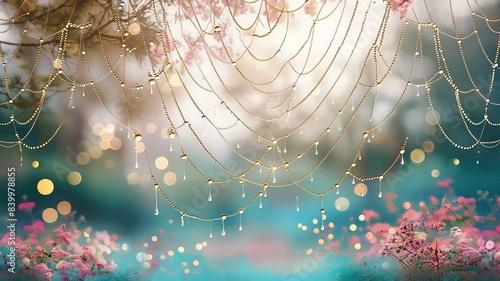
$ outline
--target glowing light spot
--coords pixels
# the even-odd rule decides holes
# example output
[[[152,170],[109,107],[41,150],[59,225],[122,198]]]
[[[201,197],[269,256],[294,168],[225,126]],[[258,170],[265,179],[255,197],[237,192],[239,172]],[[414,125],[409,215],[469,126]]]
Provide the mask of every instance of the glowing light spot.
[[[411,160],[415,163],[422,163],[425,159],[425,154],[423,150],[419,149],[416,149],[412,151],[410,155]]]
[[[193,266],[199,266],[199,261],[198,260],[194,260],[193,262]]]
[[[146,241],[144,244],[143,242],[143,246],[144,248],[148,248],[149,245]]]
[[[79,164],[83,166],[88,164],[90,160],[90,155],[86,152],[81,152],[77,155],[76,159],[78,163]]]
[[[102,131],[101,132],[101,136],[102,140],[110,142],[108,141],[111,141],[115,136],[113,131],[109,132],[108,130],[104,130]]]
[[[123,244],[122,245],[122,250],[127,251],[129,249],[129,245],[125,243]]]
[[[38,192],[43,195],[48,195],[52,193],[54,189],[54,185],[52,181],[49,179],[43,179],[38,182],[37,187]]]
[[[160,254],[160,258],[161,260],[165,260],[166,257],[163,253],[161,256]]]
[[[115,137],[111,140],[110,140],[109,144],[111,149],[116,151],[120,149],[122,145],[122,143],[120,139]]]
[[[354,193],[358,196],[365,196],[367,193],[368,189],[366,184],[362,183],[358,183],[354,188]]]
[[[32,167],[34,168],[38,168],[40,164],[39,163],[39,162],[35,160],[35,161],[32,162]]]
[[[171,258],[174,254],[174,251],[170,250],[167,252],[168,257],[169,255]]]
[[[374,236],[375,235],[371,232],[367,232],[365,235],[365,237],[369,240],[373,238]]]
[[[58,218],[58,212],[53,208],[46,208],[42,213],[42,217],[45,222],[48,223],[54,223]]]
[[[106,140],[101,140],[99,144],[99,146],[102,150],[106,150],[110,148],[110,142]]]
[[[423,150],[428,153],[432,152],[433,150],[434,152],[435,147],[434,143],[431,141],[425,141],[423,144]]]
[[[298,226],[297,224],[298,228],[302,228],[303,224],[302,223],[298,223]]]
[[[156,242],[158,240],[157,236],[152,236],[151,240],[154,242]]]
[[[176,174],[172,172],[167,172],[164,176],[163,180],[165,184],[171,186],[175,184],[177,180]]]
[[[77,185],[81,183],[82,178],[79,172],[73,171],[69,173],[67,177],[68,183],[72,185]]]
[[[351,231],[356,231],[357,227],[355,224],[351,224],[349,228]]]
[[[409,202],[404,202],[403,204],[403,208],[407,210],[411,208],[411,203]]]
[[[440,173],[439,170],[435,169],[431,171],[431,176],[435,178],[439,177]]]
[[[305,226],[302,226],[302,230],[305,231],[307,230],[307,226],[303,225]]]
[[[148,123],[146,126],[146,131],[149,133],[155,133],[157,129],[157,127],[155,123]]]
[[[89,148],[89,154],[91,158],[95,159],[99,159],[102,155],[102,151],[100,147],[96,146]]]
[[[135,185],[139,183],[139,174],[135,172],[130,172],[127,176],[127,180],[130,185]]]
[[[146,260],[152,260],[153,259],[153,255],[151,254],[147,254],[146,258],[148,259]]]
[[[130,24],[127,29],[131,36],[132,35],[138,35],[140,33],[141,29],[140,25],[136,22],[135,22],[131,24]]]
[[[143,153],[145,150],[145,145],[144,143],[139,141],[140,142],[136,142],[136,147],[137,153]]]
[[[335,202],[335,206],[338,211],[345,211],[349,208],[350,204],[349,200],[348,199],[344,197],[339,197]]]
[[[396,233],[396,229],[395,229],[392,227],[388,229],[388,233],[392,235],[394,235]]]
[[[101,132],[105,129],[105,126],[101,123],[96,123],[92,126],[92,130],[95,135],[100,136]]]
[[[334,223],[332,222],[330,222],[328,226],[331,228],[334,228]]]
[[[187,267],[184,271],[184,272],[186,275],[190,273],[190,271]]]
[[[318,234],[319,234],[320,230],[318,228],[314,228],[313,233]]]
[[[143,265],[143,267],[147,269],[151,267],[149,266],[151,266],[149,262],[144,262]]]
[[[360,214],[358,217],[359,221],[364,221],[366,218],[364,214]]]
[[[334,234],[330,234],[332,233],[328,234],[327,238],[330,240],[334,239]]]
[[[57,207],[57,211],[62,215],[66,215],[70,213],[71,211],[71,204],[67,201],[62,201],[58,203]]]
[[[361,244],[359,243],[355,243],[354,247],[356,250],[360,250],[361,248]]]
[[[313,248],[312,250],[311,248],[307,250],[306,253],[307,255],[311,255],[313,252]]]
[[[428,111],[426,115],[426,122],[430,125],[435,125],[439,122],[440,118],[440,116],[438,112],[436,111]]]
[[[107,124],[105,128],[106,131],[110,133],[114,132],[115,130],[115,125],[113,124]]]
[[[324,244],[324,240],[323,239],[319,239],[318,242],[319,245],[323,245]]]
[[[203,241],[205,242],[202,242],[202,246],[205,247],[207,246],[207,242]]]
[[[169,162],[167,158],[162,156],[160,157],[158,157],[155,161],[155,165],[157,169],[162,170],[166,169],[168,166]]]
[[[453,164],[455,165],[459,165],[460,164],[460,160],[458,159],[453,159]]]
[[[180,253],[184,253],[185,250],[183,246],[179,246],[178,248],[178,252]]]
[[[313,224],[317,224],[318,222],[318,220],[317,219],[313,219],[312,222]]]
[[[196,246],[196,250],[202,250],[203,249],[203,245],[201,243],[197,243]]]

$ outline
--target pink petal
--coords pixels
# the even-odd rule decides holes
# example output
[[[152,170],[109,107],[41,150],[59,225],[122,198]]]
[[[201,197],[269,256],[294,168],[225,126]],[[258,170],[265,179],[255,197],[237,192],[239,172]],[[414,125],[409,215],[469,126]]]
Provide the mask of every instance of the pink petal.
[[[437,183],[438,187],[445,188],[449,188],[450,185],[452,181],[452,179],[448,179],[443,181],[438,181]]]
[[[34,207],[35,205],[35,203],[33,202],[23,202],[25,203],[20,203],[18,206],[18,208],[19,210],[30,209]]]
[[[369,222],[372,218],[377,219],[381,216],[376,212],[372,210],[363,210],[362,212],[365,217],[365,221]]]

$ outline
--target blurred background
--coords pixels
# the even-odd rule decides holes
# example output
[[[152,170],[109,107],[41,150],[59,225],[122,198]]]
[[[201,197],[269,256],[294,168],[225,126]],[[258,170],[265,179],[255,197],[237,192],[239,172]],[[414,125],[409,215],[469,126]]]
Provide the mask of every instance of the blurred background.
[[[454,34],[454,21],[460,35],[468,38],[458,45],[456,39],[443,35],[440,43],[445,55],[436,58],[436,43],[432,28],[419,28],[414,23],[407,24],[401,48],[397,48],[404,21],[392,11],[383,52],[389,60],[398,51],[394,69],[379,89],[359,87],[354,80],[360,77],[373,84],[375,64],[361,69],[371,46],[360,43],[355,59],[340,58],[336,62],[349,62],[347,69],[334,69],[327,78],[341,77],[332,94],[323,94],[328,87],[319,90],[319,97],[335,98],[335,106],[315,101],[292,112],[292,122],[277,121],[271,125],[280,146],[285,145],[292,156],[303,150],[325,129],[332,115],[342,109],[350,114],[351,103],[360,109],[355,115],[365,123],[372,105],[357,98],[367,89],[381,91],[373,119],[378,122],[401,100],[391,117],[372,133],[356,168],[363,176],[377,175],[385,170],[397,156],[406,136],[408,140],[405,149],[403,166],[399,161],[381,180],[383,197],[378,197],[379,181],[354,182],[348,177],[340,184],[340,194],[330,193],[323,197],[325,230],[320,230],[322,200],[299,190],[292,184],[282,188],[270,188],[259,209],[257,201],[242,214],[227,219],[224,224],[225,236],[221,236],[222,226],[220,219],[209,222],[185,218],[181,227],[181,216],[160,194],[158,198],[159,215],[155,215],[155,193],[151,176],[155,176],[162,189],[182,211],[198,216],[212,218],[235,212],[258,193],[260,186],[245,182],[245,191],[238,181],[211,184],[212,201],[208,202],[208,183],[179,157],[184,151],[210,179],[223,180],[229,176],[207,157],[189,131],[180,129],[176,138],[170,138],[167,124],[159,98],[149,98],[149,88],[136,95],[139,100],[124,107],[113,103],[118,91],[104,83],[98,86],[109,109],[103,108],[96,95],[86,88],[77,89],[70,114],[62,114],[68,107],[68,97],[56,94],[44,104],[41,118],[25,142],[41,143],[65,120],[57,136],[42,149],[22,149],[22,167],[18,148],[1,149],[2,171],[11,165],[17,168],[16,202],[36,202],[31,212],[17,211],[20,226],[41,219],[49,227],[57,227],[73,211],[86,218],[79,225],[95,232],[105,230],[120,237],[117,264],[126,270],[134,268],[138,280],[161,280],[165,274],[175,280],[204,278],[210,280],[314,280],[329,278],[364,256],[377,255],[369,252],[378,242],[366,238],[370,211],[380,215],[371,220],[393,225],[409,207],[437,198],[463,196],[469,198],[497,199],[500,182],[495,176],[500,167],[499,150],[494,147],[500,136],[497,126],[485,124],[464,126],[453,88],[445,78],[425,82],[445,64],[447,73],[461,89],[479,89],[461,96],[461,105],[471,120],[484,120],[486,92],[490,102],[487,113],[492,123],[498,122],[496,69],[490,65],[498,59],[498,24],[470,14],[466,1],[458,1],[451,12],[450,7],[436,2],[414,1],[415,10],[408,14],[409,19],[419,19],[425,12],[423,2],[435,17],[431,19],[447,34]],[[287,40],[277,57],[273,38],[254,47],[275,57],[266,66],[258,65],[244,55],[236,64],[253,82],[266,81],[282,64],[285,70],[271,86],[254,89],[236,76],[231,65],[219,63],[217,67],[231,91],[217,96],[200,91],[188,96],[182,87],[178,87],[179,102],[194,129],[217,159],[235,171],[247,170],[250,164],[236,156],[229,147],[240,147],[243,155],[255,160],[267,147],[267,143],[259,141],[218,105],[219,98],[232,106],[238,101],[245,105],[236,107],[257,133],[270,129],[244,113],[244,109],[264,118],[283,117],[287,105],[277,101],[280,96],[261,94],[288,89],[282,98],[297,93],[299,99],[313,92],[314,81],[325,71],[326,64],[319,67],[313,75],[294,84],[295,74],[283,63],[301,46],[296,41],[310,33],[310,22],[302,26],[297,16],[289,25],[295,31],[279,32],[290,36]],[[338,148],[311,175],[307,174],[319,161],[310,156],[294,171],[308,188],[320,192],[336,183],[355,154],[363,128],[347,125],[347,117],[339,124],[347,130]],[[123,127],[110,117],[108,110],[120,117],[131,113],[131,127],[142,133],[142,143],[133,142],[133,131]],[[474,135],[494,148],[478,146],[464,150],[452,145],[443,134],[440,127],[455,141],[464,146],[474,145]],[[500,5],[491,1],[480,1],[491,19],[499,18]],[[371,21],[380,24],[385,4],[373,0]],[[177,123],[181,120],[171,99],[167,99],[166,107]],[[405,88],[407,81],[398,81],[397,76],[408,77],[410,69],[415,69],[410,83],[423,86]],[[12,140],[12,127],[2,126],[0,133],[3,140]],[[209,123],[193,108],[192,97],[206,111]],[[349,31],[352,36],[365,31],[367,42],[375,35],[366,29]],[[329,33],[330,25],[319,26],[315,38]],[[190,90],[196,85],[195,80],[180,72]],[[478,213],[485,212],[497,200],[478,205]],[[2,122],[9,119],[10,110],[4,106],[0,112]],[[436,115],[432,113],[425,85],[431,85],[430,96]],[[317,148],[323,156],[329,148],[322,140]],[[351,21],[347,16],[337,21],[343,29]],[[300,135],[294,128],[309,116],[314,116],[301,127]],[[289,180],[285,174],[276,173],[277,182]],[[324,62],[329,60],[312,55],[311,61]],[[213,72],[200,80],[215,80]],[[221,130],[228,141],[224,144],[218,134]],[[134,86],[134,70],[127,73]],[[354,3],[338,14],[348,14]],[[425,69],[420,67],[421,59],[413,59],[424,56]],[[260,182],[263,178],[255,171],[252,175]],[[5,171],[0,177],[5,186],[7,176]],[[310,51],[325,44],[319,41],[318,46],[311,44]],[[168,77],[170,84],[176,78],[175,73]],[[332,130],[337,132],[338,123],[333,123]],[[0,215],[6,217],[6,209],[2,208]],[[483,228],[496,228],[494,222]],[[44,71],[42,62],[36,71]],[[144,72],[140,65],[136,73]],[[216,130],[216,126],[230,129]],[[299,196],[297,212],[296,192]]]

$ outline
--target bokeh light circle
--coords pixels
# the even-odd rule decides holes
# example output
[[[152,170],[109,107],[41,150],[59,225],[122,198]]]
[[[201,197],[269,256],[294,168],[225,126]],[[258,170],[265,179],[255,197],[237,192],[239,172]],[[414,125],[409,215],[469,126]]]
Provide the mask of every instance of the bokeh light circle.
[[[58,213],[56,209],[52,208],[47,208],[42,212],[42,216],[43,220],[47,223],[51,223],[55,222],[58,218]]]
[[[358,196],[365,196],[367,193],[368,189],[366,184],[362,183],[358,183],[354,188],[354,193]]]
[[[43,195],[48,195],[52,193],[54,189],[54,185],[52,181],[49,179],[43,179],[38,182],[37,187],[38,192]]]
[[[159,157],[155,160],[155,164],[156,168],[160,170],[164,170],[168,167],[169,163],[168,159],[166,157],[162,156],[160,157]]]
[[[163,179],[165,184],[171,186],[175,184],[177,180],[176,174],[172,172],[167,172],[164,176],[164,178]]]
[[[67,177],[68,183],[72,185],[77,185],[81,183],[82,178],[80,173],[75,171],[73,171],[69,173]]]
[[[339,211],[345,211],[350,207],[350,203],[348,199],[344,197],[339,197],[335,202],[335,208]]]
[[[415,149],[411,152],[410,156],[411,160],[415,163],[422,163],[425,159],[425,152],[421,149]]]
[[[58,203],[57,207],[57,211],[62,215],[66,215],[70,213],[71,211],[71,204],[67,201],[62,201]]]

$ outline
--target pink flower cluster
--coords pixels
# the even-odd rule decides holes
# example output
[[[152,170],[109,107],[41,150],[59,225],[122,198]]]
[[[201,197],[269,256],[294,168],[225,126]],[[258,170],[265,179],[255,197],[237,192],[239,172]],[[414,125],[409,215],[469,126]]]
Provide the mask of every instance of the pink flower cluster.
[[[85,230],[85,238],[77,227],[78,223],[84,221],[84,217],[80,216],[79,222],[68,222],[69,227],[63,224],[56,228],[50,233],[46,232],[45,224],[41,221],[35,221],[29,225],[25,225],[23,228],[27,235],[25,241],[17,238],[15,242],[17,265],[16,276],[33,279],[52,280],[83,280],[88,276],[94,276],[109,273],[116,268],[116,264],[112,261],[106,261],[105,256],[118,248],[117,240],[118,236],[111,236],[105,231],[95,233],[95,238],[90,238],[91,228],[87,227]],[[20,204],[19,209],[30,212],[34,205],[31,201],[26,203]],[[88,245],[79,246],[78,238],[83,238]],[[0,244],[8,245],[7,236],[0,240]],[[41,237],[44,237],[45,242],[40,242]],[[68,217],[72,218],[75,212]]]
[[[421,213],[420,217],[412,221],[404,218],[394,234],[388,235],[378,254],[385,257],[391,256],[396,259],[404,269],[408,270],[408,275],[423,274],[427,277],[440,278],[450,273],[462,274],[464,278],[475,278],[483,273],[500,272],[500,248],[491,240],[485,241],[484,237],[472,238],[475,232],[467,232],[456,226],[446,232],[446,224],[442,221],[435,223],[429,223],[429,216]],[[493,239],[500,237],[496,235]]]
[[[390,0],[389,3],[390,1],[391,10],[394,11],[399,12],[400,14],[400,18],[403,19],[406,15],[411,6],[414,1],[415,0]]]

